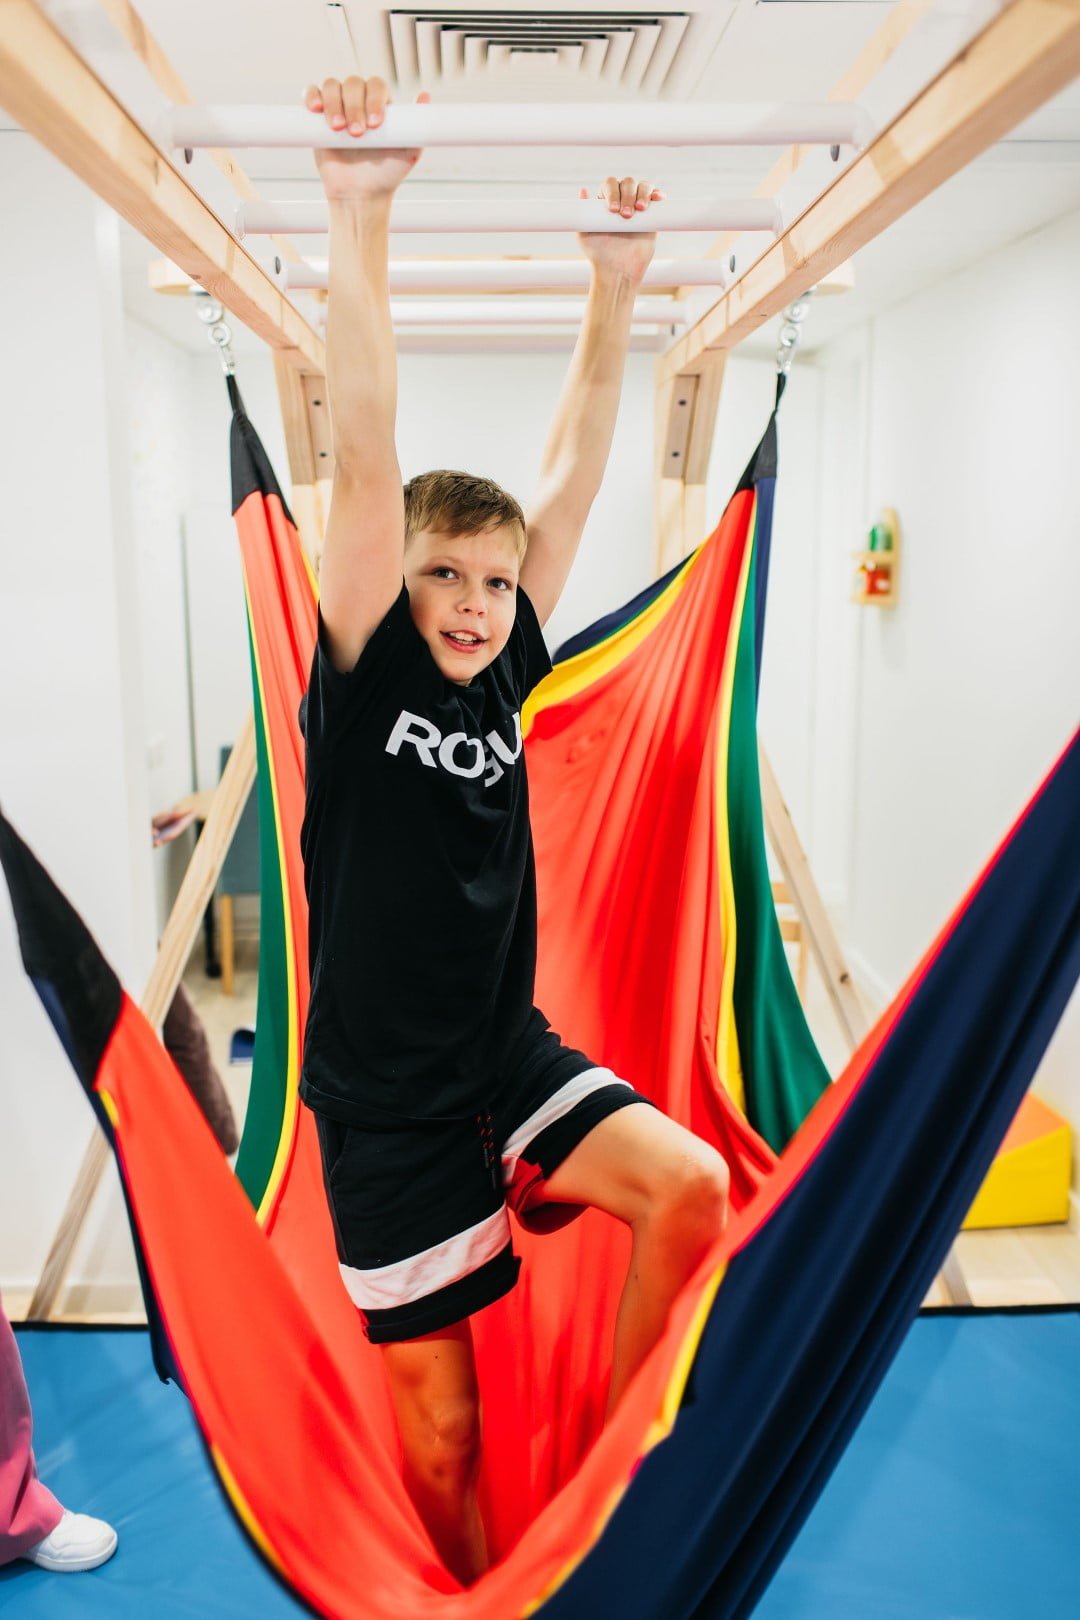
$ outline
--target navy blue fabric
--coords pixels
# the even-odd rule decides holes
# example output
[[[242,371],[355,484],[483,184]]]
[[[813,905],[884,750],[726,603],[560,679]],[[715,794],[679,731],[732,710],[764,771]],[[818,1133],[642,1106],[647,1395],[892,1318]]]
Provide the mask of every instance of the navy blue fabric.
[[[817,1158],[745,1250],[734,1259],[715,1300],[673,1435],[645,1459],[595,1550],[543,1610],[544,1620],[576,1620],[619,1599],[619,1613],[634,1620],[730,1620],[749,1615],[823,1488],[907,1331],[1028,1085],[1080,972],[1080,744],[1076,740],[965,912]]]
[[[115,1152],[115,1136],[110,1118],[93,1086],[102,1060],[123,1008],[121,984],[85,924],[11,824],[0,814],[0,863],[9,889],[23,965],[81,1083],[110,1146]],[[176,1364],[153,1291],[135,1225],[126,1182],[120,1181],[132,1231],[139,1275],[151,1331],[155,1364],[162,1381],[177,1380]]]
[[[772,538],[772,529],[776,484],[776,479],[761,479],[756,485],[757,503],[754,567],[755,693],[759,696],[763,656],[763,647]]]
[[[659,579],[652,583],[630,601],[596,621],[561,644],[553,656],[553,663],[559,664],[607,639],[646,610],[658,598],[671,582],[687,566],[688,558],[681,561]]]
[[[0,865],[10,893],[23,967],[37,989],[66,1052],[85,1088],[91,1088],[104,1052],[120,1014],[123,993],[116,975],[106,962],[82,920],[5,817],[0,812]]]
[[[776,412],[775,408],[764,434],[748,464],[734,493],[756,486],[760,505],[755,543],[756,560],[755,617],[758,676],[760,670],[771,539],[771,528],[777,464]],[[687,565],[695,553],[691,553],[626,604],[599,619],[561,644],[553,656],[553,663],[559,664],[609,638],[645,611]]]

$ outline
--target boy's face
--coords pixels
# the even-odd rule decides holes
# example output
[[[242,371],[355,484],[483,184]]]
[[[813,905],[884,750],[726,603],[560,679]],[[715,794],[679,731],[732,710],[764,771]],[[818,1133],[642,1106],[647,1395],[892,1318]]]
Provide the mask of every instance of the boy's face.
[[[513,529],[507,527],[465,536],[419,531],[407,542],[404,563],[405,581],[409,592],[411,615],[441,672],[454,683],[465,685],[496,658],[507,642],[515,620],[519,562]]]

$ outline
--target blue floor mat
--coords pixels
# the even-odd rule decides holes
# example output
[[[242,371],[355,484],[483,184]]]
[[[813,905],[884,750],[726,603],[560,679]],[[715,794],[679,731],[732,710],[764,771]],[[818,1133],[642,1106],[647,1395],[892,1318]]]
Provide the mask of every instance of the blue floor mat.
[[[54,1575],[20,1562],[0,1568],[0,1615],[17,1620],[266,1620],[295,1620],[311,1611],[288,1594],[252,1548],[221,1493],[185,1397],[175,1385],[161,1385],[153,1369],[147,1335],[142,1330],[16,1329],[33,1407],[35,1448],[40,1476],[67,1507],[106,1519],[118,1530],[119,1546],[114,1558],[95,1572]]]
[[[916,1324],[850,1448],[758,1610],[758,1620],[1074,1620],[1080,1612],[1080,1540],[1075,1531],[1080,1494],[1080,1313],[923,1316]],[[125,1330],[21,1330],[18,1336],[34,1406],[39,1472],[66,1505],[107,1518],[119,1530],[120,1548],[112,1562],[89,1574],[56,1577],[20,1562],[0,1569],[0,1612],[27,1620],[291,1620],[310,1611],[287,1594],[251,1548],[220,1494],[183,1395],[154,1377],[145,1333]]]
[[[756,1620],[1075,1620],[1080,1616],[1080,1537],[1077,1533],[1077,1504],[1080,1499],[1080,1312],[924,1316],[918,1320],[818,1504],[756,1611]]]

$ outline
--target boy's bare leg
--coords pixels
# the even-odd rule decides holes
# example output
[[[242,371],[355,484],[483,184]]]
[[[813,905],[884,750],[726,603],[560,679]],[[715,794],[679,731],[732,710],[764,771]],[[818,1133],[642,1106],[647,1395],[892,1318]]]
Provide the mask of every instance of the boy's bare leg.
[[[480,1402],[471,1327],[467,1320],[422,1338],[382,1347],[404,1453],[406,1487],[445,1565],[466,1586],[476,1580],[488,1567],[486,1540],[476,1496],[481,1434]]]
[[[725,1161],[712,1147],[646,1104],[632,1104],[600,1121],[548,1180],[546,1189],[552,1200],[587,1204],[604,1210],[629,1224],[634,1238],[628,1273],[617,1316],[608,1411],[612,1412],[635,1371],[662,1334],[670,1305],[727,1222],[729,1174]]]

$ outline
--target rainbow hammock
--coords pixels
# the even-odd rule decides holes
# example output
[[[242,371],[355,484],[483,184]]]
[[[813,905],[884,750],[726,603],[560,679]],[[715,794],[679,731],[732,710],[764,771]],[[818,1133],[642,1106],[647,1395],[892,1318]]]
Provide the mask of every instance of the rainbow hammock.
[[[617,1070],[724,1151],[732,1165],[736,1211],[730,1226],[675,1304],[666,1330],[607,1429],[600,1430],[612,1324],[626,1252],[624,1232],[594,1212],[548,1238],[518,1234],[524,1269],[516,1291],[475,1319],[487,1431],[481,1491],[496,1566],[467,1592],[441,1566],[404,1492],[381,1369],[338,1279],[311,1118],[295,1104],[295,1082],[306,1003],[306,926],[298,848],[303,766],[296,717],[315,634],[315,588],[275,479],[233,388],[233,478],[253,644],[265,880],[255,1100],[235,1178],[163,1050],[74,913],[6,822],[0,840],[25,962],[118,1157],[145,1277],[159,1370],[183,1382],[228,1498],[271,1565],[322,1615],[370,1620],[504,1620],[538,1613],[546,1620],[614,1614],[633,1620],[747,1616],[797,1533],[893,1357],[991,1161],[1080,972],[1080,738],[1075,738],[958,910],[835,1084],[828,1087],[787,974],[768,890],[753,726],[775,461],[775,420],[712,537],[676,571],[566,649],[526,715],[541,907],[538,1001],[566,1039]]]

